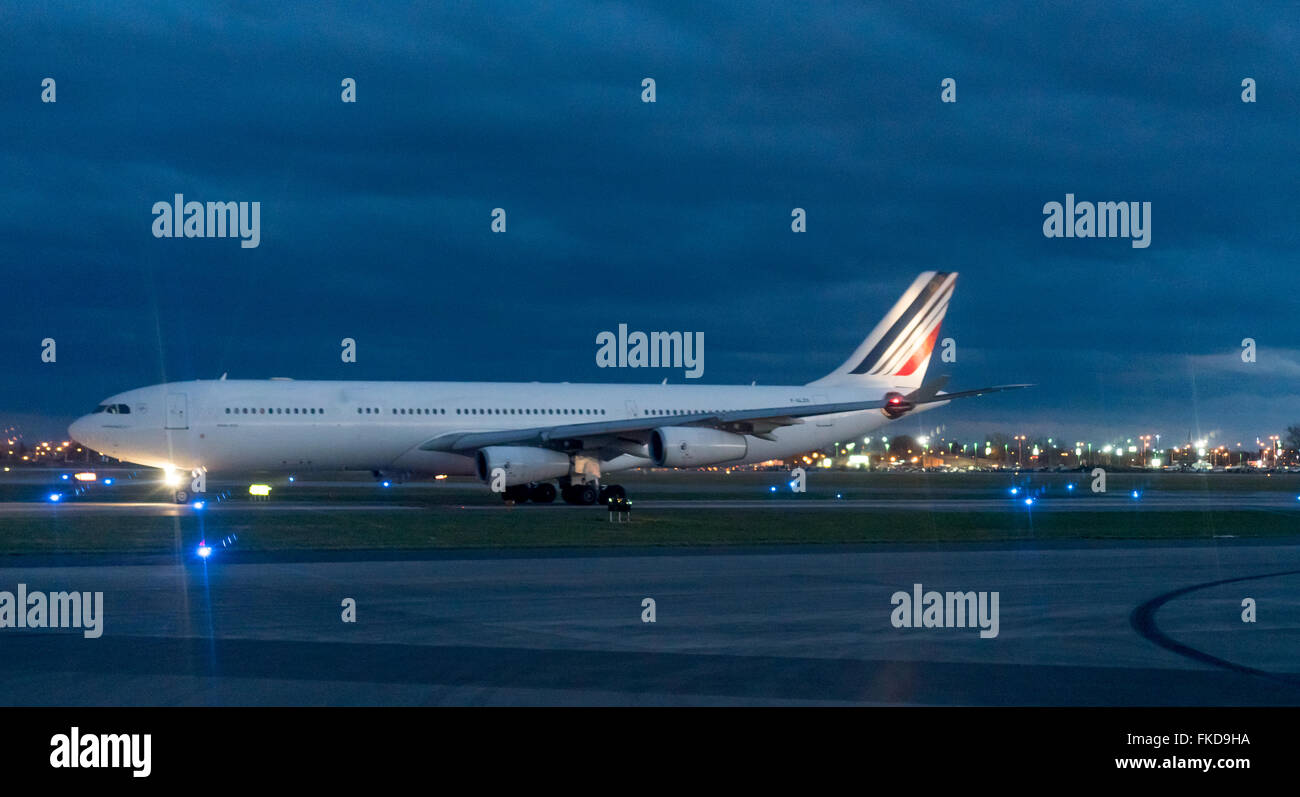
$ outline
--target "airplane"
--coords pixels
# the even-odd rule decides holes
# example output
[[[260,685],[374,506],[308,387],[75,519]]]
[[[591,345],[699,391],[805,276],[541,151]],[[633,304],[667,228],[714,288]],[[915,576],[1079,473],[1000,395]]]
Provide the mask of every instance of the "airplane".
[[[743,465],[786,458],[869,433],[908,414],[932,409],[958,399],[1025,387],[1018,384],[944,393],[945,379],[923,381],[958,276],[957,272],[922,272],[844,363],[822,378],[800,386],[740,386],[532,383],[246,380],[203,380],[152,385],[111,396],[69,427],[70,436],[79,443],[116,459],[164,469],[176,488],[178,473],[370,470],[377,476],[475,475],[509,501],[552,503],[558,494],[569,504],[589,505],[627,496],[622,485],[602,483],[607,474],[649,466],[684,468]],[[182,487],[172,497],[180,504],[190,499]]]

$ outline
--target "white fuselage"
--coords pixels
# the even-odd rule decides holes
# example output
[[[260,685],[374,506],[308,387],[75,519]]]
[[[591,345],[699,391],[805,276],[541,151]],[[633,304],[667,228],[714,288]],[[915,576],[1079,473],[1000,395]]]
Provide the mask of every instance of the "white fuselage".
[[[474,474],[473,454],[420,450],[420,444],[445,434],[556,426],[674,414],[783,407],[876,399],[895,387],[885,382],[875,387],[630,385],[547,383],[394,382],[257,380],[223,380],[170,383],[128,391],[104,400],[113,409],[82,416],[69,429],[76,441],[115,458],[155,467],[190,470],[202,468],[211,473],[252,471],[367,470],[429,474]],[[805,418],[804,422],[775,429],[772,441],[750,436],[746,457],[722,464],[739,465],[783,458],[861,436],[889,422],[878,409]],[[622,454],[600,463],[606,472],[651,465],[648,457]]]

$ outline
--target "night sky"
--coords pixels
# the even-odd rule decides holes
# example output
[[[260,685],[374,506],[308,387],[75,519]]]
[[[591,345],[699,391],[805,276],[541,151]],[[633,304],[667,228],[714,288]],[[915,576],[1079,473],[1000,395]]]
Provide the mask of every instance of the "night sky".
[[[1167,444],[1205,436],[1231,446],[1300,422],[1300,164],[1300,12],[1273,4],[1113,4],[1105,13],[1037,3],[913,4],[592,3],[430,3],[413,12],[376,4],[163,3],[127,10],[112,2],[68,6],[24,1],[0,11],[1,370],[0,423],[51,436],[110,393],[157,382],[215,377],[523,381],[684,382],[682,370],[609,370],[596,367],[596,333],[617,328],[703,331],[707,365],[701,383],[806,383],[839,366],[920,270],[962,272],[941,336],[957,340],[958,362],[931,364],[956,390],[1007,382],[1035,382],[1033,390],[972,400],[918,417],[910,428],[975,439],[995,431],[1099,439],[1159,432]],[[178,193],[191,200],[261,202],[261,246],[245,249],[234,239],[154,239],[151,206]],[[1043,205],[1070,193],[1080,200],[1152,202],[1151,246],[1139,250],[1123,239],[1045,239]],[[358,340],[358,363],[340,362],[341,338]],[[807,209],[807,233],[790,231],[792,208]],[[56,78],[57,103],[41,103],[42,78]],[[940,103],[940,82],[957,80],[957,103]],[[57,339],[57,363],[40,362],[44,337]],[[340,102],[344,77],[357,80],[357,103]],[[490,232],[494,207],[507,210],[507,233]],[[1239,357],[1245,336],[1258,341],[1257,363]],[[1244,77],[1256,79],[1258,102],[1241,102]],[[642,78],[656,79],[656,103],[642,103]]]

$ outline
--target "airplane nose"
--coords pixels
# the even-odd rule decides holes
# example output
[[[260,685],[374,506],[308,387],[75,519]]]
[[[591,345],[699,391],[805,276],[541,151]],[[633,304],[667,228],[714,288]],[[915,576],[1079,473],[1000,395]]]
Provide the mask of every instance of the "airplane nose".
[[[86,437],[86,433],[89,427],[89,423],[86,417],[83,416],[75,421],[69,426],[68,431],[69,437],[73,440],[84,445],[88,444]]]

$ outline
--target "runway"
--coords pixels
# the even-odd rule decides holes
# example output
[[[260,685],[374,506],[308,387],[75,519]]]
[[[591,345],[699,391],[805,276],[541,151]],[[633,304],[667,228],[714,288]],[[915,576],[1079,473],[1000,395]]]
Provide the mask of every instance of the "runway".
[[[1207,493],[1112,494],[1081,496],[1027,496],[970,498],[901,497],[874,499],[838,499],[831,497],[796,497],[780,494],[765,499],[703,498],[692,500],[633,499],[637,510],[716,510],[773,509],[816,512],[880,510],[934,513],[1009,512],[1150,512],[1181,511],[1300,510],[1300,502],[1294,494],[1278,492],[1219,492]],[[475,496],[477,503],[424,502],[394,494],[389,501],[272,500],[264,501],[235,500],[226,502],[206,501],[202,509],[165,502],[80,500],[0,502],[0,515],[109,514],[160,517],[184,516],[196,512],[313,512],[350,511],[373,512],[421,510],[434,506],[489,512],[507,510],[600,512],[600,507],[573,506],[562,503],[508,505],[498,499]]]
[[[79,632],[0,629],[0,704],[668,704],[853,703],[901,705],[1300,705],[1300,548],[1295,541],[1032,543],[475,552],[234,554],[208,562],[129,554],[0,557],[0,590],[76,590],[104,592],[104,636],[86,640]],[[891,595],[919,583],[927,590],[996,591],[1000,596],[999,635],[985,639],[973,628],[894,628]],[[343,599],[355,598],[357,623],[341,622]],[[1242,622],[1242,599],[1255,600],[1257,622]],[[642,623],[644,598],[655,600],[656,622]]]

